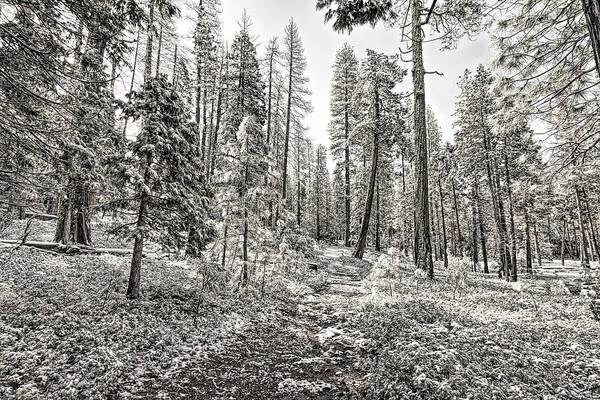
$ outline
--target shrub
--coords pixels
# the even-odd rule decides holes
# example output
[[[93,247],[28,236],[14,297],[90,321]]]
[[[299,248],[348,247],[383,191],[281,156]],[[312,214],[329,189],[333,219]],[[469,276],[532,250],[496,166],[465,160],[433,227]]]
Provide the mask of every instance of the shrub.
[[[451,286],[453,290],[453,298],[455,299],[457,291],[461,294],[465,292],[469,284],[468,279],[468,273],[471,267],[470,260],[467,258],[450,257],[448,261],[447,281]]]

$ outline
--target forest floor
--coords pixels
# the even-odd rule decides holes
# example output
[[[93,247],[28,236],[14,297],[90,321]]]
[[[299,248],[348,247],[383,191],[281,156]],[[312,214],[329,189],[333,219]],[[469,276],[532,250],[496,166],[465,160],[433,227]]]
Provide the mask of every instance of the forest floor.
[[[592,318],[588,299],[571,295],[559,281],[525,279],[516,284],[472,274],[458,292],[443,273],[434,283],[422,280],[407,269],[390,273],[386,255],[368,253],[364,263],[351,259],[349,249],[324,246],[319,253],[319,271],[306,270],[278,286],[273,283],[264,296],[256,292],[210,294],[197,304],[197,267],[187,261],[145,258],[142,276],[143,297],[135,302],[124,299],[129,258],[106,255],[57,256],[26,248],[0,253],[0,398],[15,399],[175,399],[463,399],[600,399],[600,324]]]

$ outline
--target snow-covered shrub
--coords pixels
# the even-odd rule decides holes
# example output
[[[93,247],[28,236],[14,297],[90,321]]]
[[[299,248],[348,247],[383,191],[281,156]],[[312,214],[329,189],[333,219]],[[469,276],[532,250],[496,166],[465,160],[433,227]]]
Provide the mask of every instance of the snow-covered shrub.
[[[373,291],[389,294],[391,297],[401,282],[401,278],[398,264],[395,260],[394,257],[388,254],[381,254],[377,261],[372,267],[366,278],[368,287]]]
[[[280,251],[284,245],[288,249],[300,254],[306,258],[310,258],[315,257],[316,253],[315,247],[316,241],[310,237],[299,234],[293,233],[286,233],[284,236],[280,245]]]
[[[468,273],[471,267],[470,261],[468,258],[450,257],[448,261],[447,281],[451,286],[453,290],[453,298],[455,298],[457,292],[461,293],[465,292],[469,284],[468,277]]]

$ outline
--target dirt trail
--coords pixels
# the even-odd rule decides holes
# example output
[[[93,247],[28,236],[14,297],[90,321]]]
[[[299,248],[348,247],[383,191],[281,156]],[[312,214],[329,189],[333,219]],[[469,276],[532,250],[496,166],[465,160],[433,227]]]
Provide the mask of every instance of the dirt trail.
[[[179,387],[165,390],[170,394],[174,391],[184,398],[229,399],[350,399],[361,398],[356,394],[355,389],[363,376],[359,354],[360,334],[348,326],[347,322],[351,314],[357,311],[360,298],[368,294],[368,290],[363,287],[360,276],[360,265],[353,263],[344,263],[343,258],[351,256],[348,249],[326,248],[320,258],[320,263],[327,274],[327,287],[318,293],[310,295],[264,318],[257,319],[251,326],[229,343],[218,354],[208,355],[205,363],[196,367],[203,375],[188,373],[173,379]]]

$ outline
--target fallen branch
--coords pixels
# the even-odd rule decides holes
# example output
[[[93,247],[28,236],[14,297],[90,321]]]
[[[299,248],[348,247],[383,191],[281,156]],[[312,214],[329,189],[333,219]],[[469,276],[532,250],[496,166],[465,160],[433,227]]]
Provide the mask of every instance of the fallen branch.
[[[91,254],[95,255],[106,254],[110,254],[120,256],[130,255],[133,254],[133,250],[129,249],[107,248],[96,248],[84,245],[67,245],[51,242],[35,242],[37,241],[24,242],[17,240],[0,240],[1,244],[11,245],[19,247],[27,247],[34,248],[59,254],[77,255],[80,254]]]
[[[57,215],[44,213],[33,210],[26,210],[23,215],[27,218],[35,219],[45,221],[50,221],[58,219]],[[1,210],[6,213],[9,211],[6,209]]]

